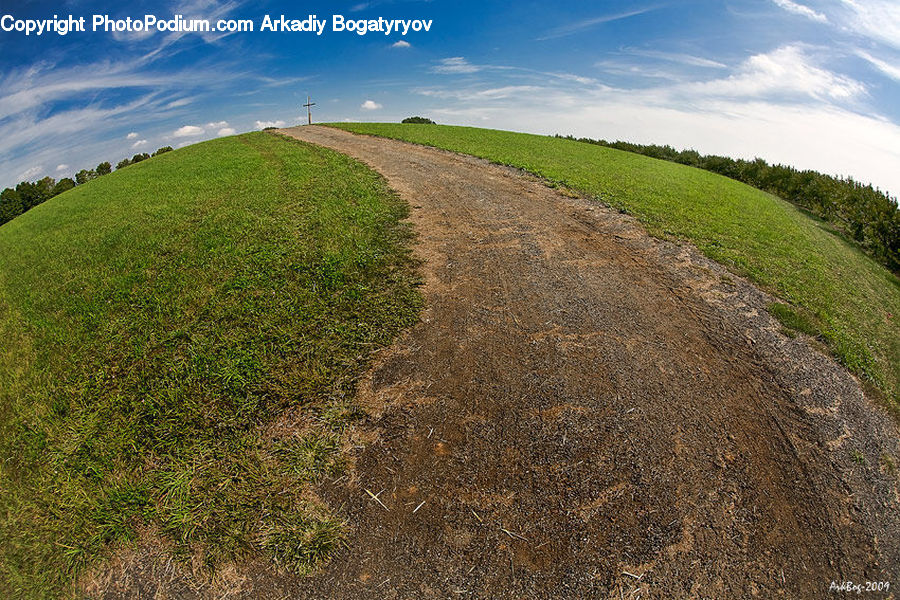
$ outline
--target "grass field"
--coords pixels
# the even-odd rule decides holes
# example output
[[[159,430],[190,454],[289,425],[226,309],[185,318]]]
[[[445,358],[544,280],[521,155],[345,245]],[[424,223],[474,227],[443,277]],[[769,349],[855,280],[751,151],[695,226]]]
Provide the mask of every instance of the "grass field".
[[[773,312],[786,326],[819,336],[847,367],[885,392],[894,408],[900,408],[900,280],[823,222],[782,200],[748,186],[705,171],[608,148],[556,138],[483,129],[446,126],[358,123],[333,125],[354,132],[390,137],[478,156],[494,162],[521,168],[548,179],[551,183],[566,186],[639,218],[654,236],[687,239],[708,256],[734,270],[788,303],[773,307]]]
[[[337,153],[261,132],[199,144],[133,165],[62,194],[0,228],[0,590],[2,599],[71,595],[73,582],[100,558],[142,534],[161,539],[176,554],[212,566],[249,554],[266,555],[285,568],[302,571],[340,543],[341,524],[310,496],[308,482],[341,469],[342,432],[358,413],[352,401],[354,385],[372,350],[387,344],[419,314],[416,269],[408,249],[411,233],[401,221],[407,208],[374,172]]]

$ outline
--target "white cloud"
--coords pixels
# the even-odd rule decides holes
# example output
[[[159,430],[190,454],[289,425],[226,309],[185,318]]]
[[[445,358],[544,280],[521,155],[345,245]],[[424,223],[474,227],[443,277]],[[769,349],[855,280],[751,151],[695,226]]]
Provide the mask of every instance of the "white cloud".
[[[204,133],[204,129],[202,127],[189,125],[186,125],[174,131],[172,135],[177,138],[180,137],[191,137],[201,135]]]
[[[235,135],[236,132],[234,128],[228,127],[224,127],[226,128],[221,128],[217,133],[217,135],[221,137],[224,136],[228,136]]]
[[[433,68],[433,72],[448,74],[461,74],[474,73],[480,71],[481,67],[471,64],[463,57],[448,57],[440,60],[438,65]]]
[[[59,172],[66,171],[70,168],[68,164],[60,164],[56,167],[56,171]]]
[[[130,132],[132,133],[127,134],[126,139],[131,140],[131,139],[135,139],[138,137],[138,133],[134,132]]]
[[[887,45],[896,49],[900,49],[900,3],[895,0],[840,0],[848,12],[847,25],[854,32]]]
[[[260,130],[270,127],[282,128],[286,125],[285,121],[281,120],[271,121],[263,121],[257,120],[255,123],[255,129]]]
[[[132,144],[131,148],[133,149],[137,149],[147,145],[148,144],[148,140],[144,139],[143,140],[139,140]]]
[[[816,11],[805,5],[797,3],[791,0],[773,0],[774,3],[786,11],[795,14],[802,16],[821,23],[827,23],[828,19],[826,15]]]
[[[776,98],[806,96],[818,99],[847,100],[863,95],[867,89],[860,82],[817,66],[800,45],[788,45],[768,53],[754,55],[742,63],[735,74],[725,78],[705,82],[686,84],[682,89],[692,94],[732,97],[761,98]]]
[[[19,179],[23,181],[29,181],[37,178],[37,176],[43,173],[44,167],[40,165],[36,166],[33,166],[27,169],[20,174]]]
[[[213,129],[228,127],[228,122],[223,120],[224,121],[212,122],[208,123],[207,126],[208,128]]]
[[[862,50],[858,50],[857,55],[866,60],[884,74],[895,80],[900,81],[900,62],[896,62],[890,63],[873,56],[870,54]]]
[[[382,108],[382,105],[372,100],[367,100],[362,103],[360,108],[364,110],[377,110]]]
[[[404,40],[400,40],[391,45],[391,47],[396,48],[410,48],[411,44],[408,42]]]

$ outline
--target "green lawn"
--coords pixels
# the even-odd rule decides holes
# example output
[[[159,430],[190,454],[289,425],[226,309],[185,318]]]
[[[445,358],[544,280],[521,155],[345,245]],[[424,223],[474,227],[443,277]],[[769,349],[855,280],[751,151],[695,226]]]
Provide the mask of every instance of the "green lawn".
[[[895,408],[900,407],[900,280],[839,235],[825,223],[782,200],[748,186],[702,170],[593,145],[549,137],[464,127],[364,123],[333,125],[350,131],[395,138],[478,156],[497,163],[518,167],[593,197],[606,204],[637,216],[654,236],[688,239],[708,256],[747,277],[790,304],[772,311],[787,325],[819,335],[846,366],[885,392]]]
[[[0,598],[50,597],[73,594],[73,582],[117,546],[133,542],[142,530],[170,545],[176,555],[200,559],[211,567],[250,554],[262,554],[286,568],[303,571],[341,543],[341,523],[310,496],[308,482],[340,470],[344,428],[359,414],[352,401],[355,382],[373,350],[391,342],[401,329],[416,320],[420,302],[404,205],[374,172],[340,154],[263,132],[201,143],[123,169],[53,198],[0,228],[0,544]]]

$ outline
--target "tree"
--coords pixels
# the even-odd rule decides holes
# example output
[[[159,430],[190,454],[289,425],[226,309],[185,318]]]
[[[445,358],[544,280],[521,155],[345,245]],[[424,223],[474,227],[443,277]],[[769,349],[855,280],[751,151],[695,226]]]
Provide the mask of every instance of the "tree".
[[[35,186],[37,202],[39,204],[49,199],[53,196],[53,189],[56,185],[56,181],[48,176],[35,183]]]
[[[75,174],[75,180],[78,185],[84,184],[96,178],[97,176],[96,172],[92,170],[88,171],[88,170],[83,169]]]
[[[402,123],[407,124],[436,124],[434,121],[428,118],[417,116],[412,116],[414,117],[409,117],[402,120]]]
[[[131,164],[134,164],[150,158],[150,155],[146,153],[135,154],[131,159]]]
[[[11,188],[5,188],[0,195],[0,225],[4,224],[24,212],[20,198],[16,190]]]
[[[118,170],[128,166],[131,164],[131,160],[129,158],[125,158],[119,162],[116,166],[116,170]]]
[[[173,151],[173,148],[170,146],[166,146],[158,149],[154,152],[152,156],[156,156],[169,152]]]
[[[20,182],[16,187],[16,191],[20,199],[23,212],[26,211],[40,203],[40,197],[38,189],[35,183],[29,182]]]
[[[111,173],[112,169],[110,162],[102,162],[96,166],[95,172],[97,176],[102,176]]]
[[[75,187],[75,181],[70,178],[63,178],[54,186],[52,192],[52,196],[58,195]]]

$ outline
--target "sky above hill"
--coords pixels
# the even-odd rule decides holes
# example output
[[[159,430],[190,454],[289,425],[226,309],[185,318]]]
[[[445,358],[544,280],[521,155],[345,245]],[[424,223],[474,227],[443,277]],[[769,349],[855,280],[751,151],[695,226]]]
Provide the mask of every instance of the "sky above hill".
[[[315,121],[394,121],[421,114],[442,123],[664,144],[745,158],[755,157],[855,178],[900,195],[900,3],[895,0],[665,0],[568,2],[436,0],[323,2],[180,0],[166,2],[0,1],[0,14],[20,19],[85,16],[87,32],[34,34],[0,31],[0,188],[47,175],[59,178],[96,165],[167,145],[176,147],[237,132],[304,122],[306,94],[313,96]],[[250,19],[255,32],[92,32],[94,14],[143,19],[147,13],[159,18]],[[349,19],[431,19],[431,30],[402,34],[331,32],[335,13]],[[329,23],[323,33],[259,31],[264,16],[302,20],[313,14]]]

